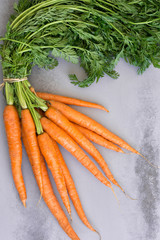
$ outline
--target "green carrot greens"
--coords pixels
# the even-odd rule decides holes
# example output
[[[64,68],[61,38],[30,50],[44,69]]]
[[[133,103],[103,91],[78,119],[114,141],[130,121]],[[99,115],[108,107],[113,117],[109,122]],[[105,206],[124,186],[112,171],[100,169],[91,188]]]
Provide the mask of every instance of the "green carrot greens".
[[[41,0],[20,0],[19,3],[14,5],[16,13],[12,15],[7,26],[5,37],[1,38],[3,41],[0,52],[2,59],[2,64],[4,77],[9,78],[21,78],[26,77],[31,74],[32,67],[36,65],[41,68],[52,69],[57,66],[58,62],[57,58],[62,58],[75,64],[79,62],[86,72],[88,76],[84,81],[79,81],[74,73],[70,77],[72,83],[81,87],[86,87],[97,81],[106,74],[113,78],[117,78],[118,74],[114,69],[120,58],[124,58],[128,62],[138,68],[138,73],[143,73],[148,68],[151,63],[156,67],[160,68],[160,9],[159,1],[155,0],[99,0]]]

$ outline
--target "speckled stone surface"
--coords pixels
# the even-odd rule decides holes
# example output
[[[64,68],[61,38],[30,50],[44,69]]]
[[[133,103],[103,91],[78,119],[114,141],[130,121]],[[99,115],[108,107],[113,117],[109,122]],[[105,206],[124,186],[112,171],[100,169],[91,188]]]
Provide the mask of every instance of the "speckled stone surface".
[[[77,109],[98,121],[123,138],[140,151],[150,160],[154,163],[160,165],[160,70],[155,69],[151,66],[142,76],[138,76],[136,72],[136,68],[129,65],[121,60],[116,69],[121,73],[119,80],[113,80],[106,75],[98,84],[93,84],[90,88],[82,89],[71,85],[67,75],[70,73],[76,73],[81,80],[86,75],[79,65],[74,65],[61,60],[59,65],[54,71],[47,71],[43,69],[34,69],[29,79],[35,88],[38,90],[55,93],[68,96],[80,98],[102,104],[110,110],[109,114],[99,110],[74,107]],[[74,158],[65,150],[61,148],[64,157],[73,177],[88,219],[101,234],[103,240],[160,240],[160,216],[159,191],[160,171],[149,166],[142,158],[132,154],[122,155],[97,146],[106,160],[116,178],[126,191],[129,194],[138,200],[133,201],[125,197],[120,190],[114,187],[120,202],[119,207],[111,191],[98,181]],[[28,197],[26,210],[22,205],[19,199],[13,183],[11,172],[8,150],[3,122],[3,110],[6,103],[1,91],[0,96],[0,160],[1,164],[0,171],[0,240],[65,240],[69,239],[59,226],[55,219],[51,214],[43,201],[37,206],[40,194],[37,186],[29,163],[25,151],[23,155],[23,162],[22,166]],[[80,221],[72,205],[73,226],[81,240],[98,240],[98,236],[87,229]],[[0,0],[0,35],[5,34],[5,26],[11,13],[14,0]],[[62,205],[62,203],[58,195],[54,181],[52,181],[55,192]],[[0,78],[2,82],[2,72],[0,68]]]

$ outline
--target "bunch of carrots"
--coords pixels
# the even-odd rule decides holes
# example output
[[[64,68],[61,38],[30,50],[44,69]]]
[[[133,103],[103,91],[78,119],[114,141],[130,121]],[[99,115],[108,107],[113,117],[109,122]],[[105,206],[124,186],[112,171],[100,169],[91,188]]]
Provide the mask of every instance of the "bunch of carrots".
[[[101,182],[111,189],[115,195],[111,184],[115,184],[125,193],[123,189],[116,180],[110,170],[106,162],[100,153],[92,143],[92,141],[104,147],[120,153],[124,153],[122,148],[137,154],[142,155],[122,139],[94,120],[87,116],[75,110],[67,105],[74,105],[99,109],[107,111],[103,106],[97,104],[76,99],[62,96],[45,93],[35,91],[27,80],[10,83],[6,82],[5,87],[7,105],[4,110],[4,121],[8,143],[13,177],[15,185],[22,203],[26,207],[27,194],[21,168],[22,160],[22,139],[36,180],[41,194],[46,204],[59,223],[62,228],[72,240],[78,240],[79,238],[73,229],[67,217],[63,211],[53,191],[46,167],[47,164],[51,172],[62,200],[71,218],[71,211],[69,195],[77,212],[83,223],[91,230],[96,232],[89,222],[85,214],[73,180],[65,161],[59,149],[58,144],[62,146],[67,150],[86,168]],[[93,157],[103,171],[104,175],[90,159],[85,153],[83,149]]]

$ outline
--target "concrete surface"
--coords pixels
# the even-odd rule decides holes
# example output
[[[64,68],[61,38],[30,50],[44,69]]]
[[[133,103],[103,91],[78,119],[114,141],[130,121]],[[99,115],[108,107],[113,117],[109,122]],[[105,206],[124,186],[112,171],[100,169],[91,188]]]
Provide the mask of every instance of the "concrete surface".
[[[109,114],[99,110],[74,107],[77,109],[98,121],[123,138],[147,157],[152,162],[160,165],[160,120],[160,70],[156,69],[151,66],[141,77],[137,75],[136,68],[129,65],[121,60],[116,69],[122,74],[118,80],[113,80],[107,76],[100,80],[98,84],[94,84],[90,87],[85,89],[81,89],[72,85],[68,78],[68,73],[76,73],[82,80],[86,75],[79,65],[74,65],[61,60],[59,65],[54,71],[47,71],[35,68],[29,79],[35,88],[39,90],[78,98],[99,103],[110,109]],[[65,150],[61,148],[64,157],[73,177],[88,219],[101,234],[103,240],[160,240],[160,224],[159,185],[159,170],[153,168],[146,163],[144,159],[133,154],[122,155],[97,146],[106,160],[116,178],[130,196],[137,198],[137,200],[133,201],[125,197],[119,189],[114,187],[120,202],[119,207],[111,191],[100,183],[74,158]],[[15,188],[12,178],[7,144],[3,122],[3,110],[6,103],[1,91],[0,96],[0,160],[1,164],[0,171],[0,240],[65,240],[69,239],[59,226],[55,219],[49,211],[42,199],[38,207],[37,204],[40,194],[32,172],[31,168],[24,150],[22,167],[28,196],[27,205],[26,209],[22,206]],[[81,240],[99,240],[98,236],[87,229],[80,221],[72,205],[73,227],[79,236]],[[12,11],[12,7],[14,0],[0,0],[0,35],[3,35],[5,31],[5,26]],[[63,207],[55,186],[54,181],[52,181],[55,192]],[[0,78],[2,82],[2,72],[0,68]]]

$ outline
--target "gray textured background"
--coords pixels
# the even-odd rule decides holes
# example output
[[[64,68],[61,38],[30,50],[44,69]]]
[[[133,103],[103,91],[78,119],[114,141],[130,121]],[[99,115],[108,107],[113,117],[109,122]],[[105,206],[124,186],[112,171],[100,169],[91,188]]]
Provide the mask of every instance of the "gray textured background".
[[[92,117],[126,140],[134,147],[139,150],[153,162],[160,165],[159,155],[160,151],[160,109],[159,105],[160,101],[160,71],[151,67],[141,76],[138,76],[135,68],[122,61],[118,64],[117,69],[121,75],[118,80],[113,80],[106,75],[98,84],[93,84],[90,88],[82,89],[71,85],[67,76],[70,73],[76,73],[82,80],[85,76],[85,72],[79,66],[61,61],[58,67],[52,71],[47,71],[35,68],[29,80],[37,90],[45,91],[73,97],[77,97],[102,104],[111,110],[109,114],[99,110],[81,108],[75,107],[82,112]],[[100,147],[98,147],[118,181],[130,195],[137,198],[137,201],[132,201],[128,199],[122,194],[120,190],[114,187],[120,201],[120,208],[118,205],[111,191],[102,184],[97,181],[83,166],[66,151],[61,148],[64,157],[68,165],[74,179],[83,205],[86,213],[90,221],[101,234],[103,240],[156,240],[160,239],[160,230],[159,177],[159,171],[147,165],[143,159],[132,154],[122,155]],[[27,206],[26,210],[21,204],[14,186],[12,178],[9,157],[3,122],[3,110],[5,105],[5,101],[1,91],[0,98],[0,160],[1,164],[0,171],[0,239],[5,240],[67,240],[68,238],[49,211],[42,200],[38,206],[37,205],[40,195],[33,176],[32,171],[25,152],[23,156],[23,163],[22,167],[28,195]],[[87,229],[81,222],[72,205],[73,226],[81,240],[95,240],[99,237]],[[3,35],[5,31],[5,26],[12,11],[12,7],[14,0],[0,0],[0,35]],[[59,199],[54,182],[52,181],[54,190]],[[0,68],[0,78],[2,82],[2,72]]]

